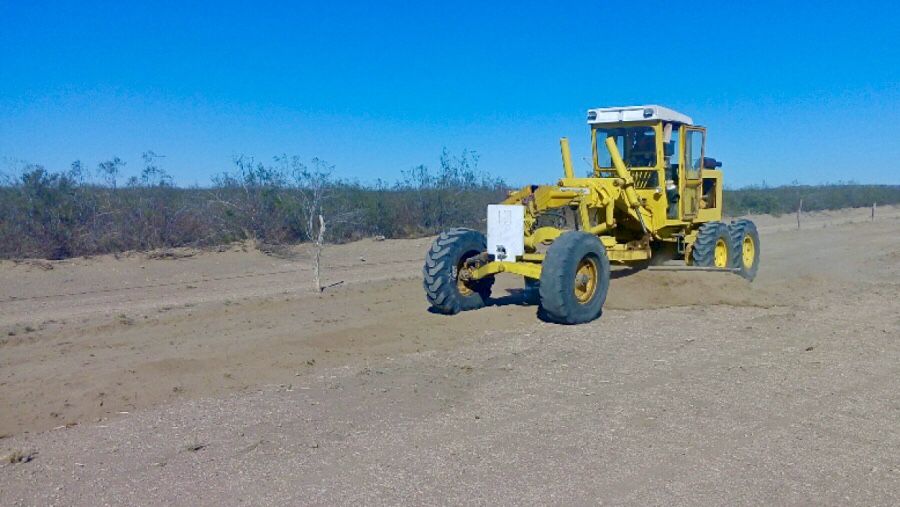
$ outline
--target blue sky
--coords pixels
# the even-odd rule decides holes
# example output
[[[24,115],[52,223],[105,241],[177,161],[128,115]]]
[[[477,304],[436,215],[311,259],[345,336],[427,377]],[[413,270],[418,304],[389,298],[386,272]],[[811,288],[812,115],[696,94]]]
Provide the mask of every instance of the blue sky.
[[[11,172],[28,162],[63,171],[76,159],[91,167],[116,155],[126,161],[124,176],[139,172],[144,150],[163,155],[162,166],[180,185],[208,184],[212,175],[230,170],[237,154],[267,161],[280,154],[322,158],[336,166],[336,176],[363,181],[398,179],[400,172],[421,164],[436,168],[443,147],[456,154],[466,149],[480,154],[479,168],[514,184],[554,182],[562,172],[557,138],[569,136],[577,168],[590,153],[587,108],[654,103],[680,110],[708,128],[707,154],[724,161],[728,186],[848,181],[900,184],[900,10],[895,2],[707,2],[362,2],[226,2],[35,2],[0,0],[0,169]]]

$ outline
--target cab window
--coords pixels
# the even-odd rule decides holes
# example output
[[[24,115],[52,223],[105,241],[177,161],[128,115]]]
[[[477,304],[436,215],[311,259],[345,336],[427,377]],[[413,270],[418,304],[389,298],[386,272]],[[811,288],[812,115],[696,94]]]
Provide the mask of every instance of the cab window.
[[[686,177],[689,179],[698,179],[700,176],[700,171],[702,167],[703,147],[704,135],[702,131],[698,130],[689,130],[685,138],[685,161],[687,165],[687,173]]]
[[[625,128],[596,128],[596,138],[598,158],[598,164],[601,169],[609,169],[613,168],[611,157],[606,145],[606,139],[610,137],[614,138],[620,154],[626,166],[651,168],[656,166],[657,159],[655,130],[651,127],[629,127]]]

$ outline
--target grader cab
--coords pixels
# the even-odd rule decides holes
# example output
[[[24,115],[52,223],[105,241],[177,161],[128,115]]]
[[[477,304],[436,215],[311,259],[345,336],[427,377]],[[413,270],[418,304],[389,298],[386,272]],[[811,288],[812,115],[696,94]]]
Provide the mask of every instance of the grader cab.
[[[735,272],[752,281],[758,271],[760,247],[755,224],[745,219],[722,223],[723,174],[720,162],[705,155],[706,128],[694,125],[691,118],[658,105],[590,109],[588,115],[593,155],[592,170],[584,177],[575,177],[567,139],[560,139],[564,176],[556,185],[526,187],[509,195],[501,204],[488,206],[487,236],[472,229],[451,229],[441,233],[427,254],[424,269],[424,285],[427,298],[437,312],[451,314],[482,307],[489,296],[495,275],[504,272],[525,276],[526,297],[541,305],[542,314],[550,321],[566,324],[586,323],[599,316],[608,291],[611,263],[644,263],[681,258],[686,266]]]

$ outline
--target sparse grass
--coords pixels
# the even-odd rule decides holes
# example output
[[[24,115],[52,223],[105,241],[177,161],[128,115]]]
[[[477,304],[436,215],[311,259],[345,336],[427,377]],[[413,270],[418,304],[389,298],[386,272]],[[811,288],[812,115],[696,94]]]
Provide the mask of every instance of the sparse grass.
[[[196,438],[195,438],[185,445],[185,450],[192,452],[196,452],[205,448],[208,445]]]
[[[37,453],[33,451],[14,450],[3,459],[10,464],[16,464],[27,463],[33,460]]]
[[[134,324],[135,323],[134,319],[131,318],[124,314],[119,314],[117,317],[117,321],[121,324],[128,326],[130,326]]]
[[[456,369],[457,368],[463,372],[468,374],[473,372],[475,368],[470,365],[466,364],[467,365],[456,365]]]

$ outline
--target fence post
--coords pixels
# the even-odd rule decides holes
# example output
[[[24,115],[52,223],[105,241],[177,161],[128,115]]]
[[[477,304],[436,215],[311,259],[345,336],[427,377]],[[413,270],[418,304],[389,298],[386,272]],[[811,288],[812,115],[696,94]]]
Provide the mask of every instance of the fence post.
[[[873,221],[874,223],[875,218],[875,214],[876,210],[877,202],[873,202],[873,204],[871,214],[871,221]]]
[[[801,197],[799,204],[797,212],[797,224],[798,230],[800,229],[801,225],[801,215],[803,200]]]

